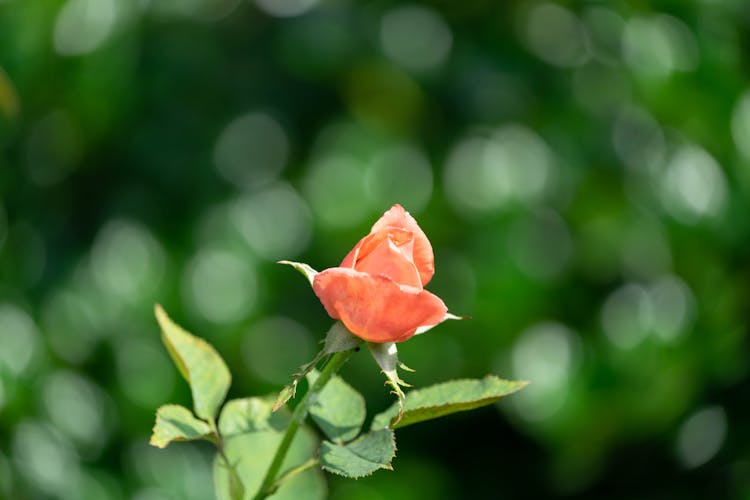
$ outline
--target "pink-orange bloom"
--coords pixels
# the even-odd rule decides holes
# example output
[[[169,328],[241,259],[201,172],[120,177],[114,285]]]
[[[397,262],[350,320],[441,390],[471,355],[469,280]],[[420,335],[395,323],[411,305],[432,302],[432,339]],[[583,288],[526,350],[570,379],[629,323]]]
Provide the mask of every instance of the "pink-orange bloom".
[[[402,342],[452,316],[441,299],[423,288],[431,279],[434,273],[434,259],[431,244],[413,217],[397,203],[375,223],[369,235],[363,237],[346,256],[339,267],[330,268],[316,274],[313,280],[313,289],[332,318],[342,321],[349,331],[368,342],[382,343],[389,342]]]

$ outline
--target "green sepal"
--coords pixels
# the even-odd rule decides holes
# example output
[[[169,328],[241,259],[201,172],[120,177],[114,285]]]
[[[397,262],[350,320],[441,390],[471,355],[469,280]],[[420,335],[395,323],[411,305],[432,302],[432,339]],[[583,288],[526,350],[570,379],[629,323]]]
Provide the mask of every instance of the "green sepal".
[[[399,378],[397,370],[400,364],[398,359],[398,355],[396,343],[391,342],[385,343],[367,343],[372,355],[386,377],[386,384],[390,385],[393,394],[397,396],[397,419],[400,419],[403,412],[405,395],[401,387],[409,387],[411,386]]]
[[[342,352],[356,348],[362,341],[361,339],[350,332],[341,321],[336,321],[326,334],[324,352],[327,354],[334,354],[340,352]]]
[[[283,264],[291,266],[305,276],[312,286],[314,278],[318,273],[317,271],[307,264],[296,262],[283,260],[278,262],[279,264]]]

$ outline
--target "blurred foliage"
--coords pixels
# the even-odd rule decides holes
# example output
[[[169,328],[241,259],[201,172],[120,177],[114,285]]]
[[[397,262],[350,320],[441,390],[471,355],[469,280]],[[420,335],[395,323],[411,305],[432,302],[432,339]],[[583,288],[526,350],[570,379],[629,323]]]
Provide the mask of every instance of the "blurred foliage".
[[[187,327],[215,344],[235,375],[229,397],[273,392],[311,356],[331,322],[311,292],[279,259],[301,260],[319,269],[335,265],[384,210],[398,201],[416,216],[435,246],[437,276],[429,286],[455,313],[472,315],[472,321],[446,324],[401,346],[401,359],[418,371],[408,377],[415,386],[490,372],[534,383],[499,406],[420,425],[400,434],[396,473],[382,472],[356,482],[331,479],[332,499],[534,498],[568,495],[584,498],[746,498],[750,493],[750,381],[747,339],[750,284],[750,97],[746,54],[750,43],[750,6],[743,0],[566,1],[358,2],[347,0],[1,0],[0,5],[0,399],[0,498],[206,499],[212,496],[210,448],[186,443],[162,451],[147,446],[154,410],[165,401],[188,404],[191,396],[163,350],[151,311],[157,299]],[[343,370],[377,413],[391,403],[374,363],[360,355]]]

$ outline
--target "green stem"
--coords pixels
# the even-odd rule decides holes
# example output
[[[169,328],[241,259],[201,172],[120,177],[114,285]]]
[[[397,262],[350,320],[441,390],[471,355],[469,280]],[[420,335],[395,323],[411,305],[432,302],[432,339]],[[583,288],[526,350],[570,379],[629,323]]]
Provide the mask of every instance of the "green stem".
[[[276,480],[278,474],[295,436],[300,426],[304,421],[307,415],[309,407],[313,400],[311,396],[320,392],[331,378],[350,357],[356,351],[354,349],[337,353],[332,356],[323,368],[319,376],[295,408],[289,424],[263,481],[254,500],[262,500],[273,494],[278,487]]]
[[[210,418],[208,423],[212,431],[211,441],[216,445],[218,453],[224,462],[229,475],[229,490],[231,500],[242,500],[244,496],[244,486],[243,486],[236,469],[230,462],[225,452],[223,439],[216,425],[215,419]]]

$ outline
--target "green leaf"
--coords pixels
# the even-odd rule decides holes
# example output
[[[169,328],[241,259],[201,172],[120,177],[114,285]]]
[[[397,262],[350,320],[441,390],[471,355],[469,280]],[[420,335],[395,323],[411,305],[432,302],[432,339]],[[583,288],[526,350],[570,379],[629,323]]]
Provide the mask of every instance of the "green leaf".
[[[156,317],[162,332],[162,339],[178,369],[190,386],[196,415],[207,420],[213,419],[227,392],[231,381],[231,376],[224,361],[211,345],[204,340],[189,333],[174,323],[168,316],[161,306],[157,304],[155,308]]]
[[[268,430],[282,431],[288,426],[289,416],[281,412],[272,413],[273,397],[248,397],[248,398],[236,399],[227,402],[222,409],[218,424],[221,435],[225,438],[244,433]]]
[[[236,470],[237,477],[241,479],[246,499],[252,499],[257,492],[282,438],[283,432],[270,429],[235,435],[224,440],[224,451],[231,465],[229,468],[221,456],[217,454],[214,463],[215,491],[218,500],[231,500],[232,469]],[[327,489],[324,475],[319,468],[315,467],[303,472],[284,482],[271,498],[275,500],[297,500],[301,499],[322,500],[327,497]],[[302,427],[293,442],[281,470],[286,471],[308,461],[316,452],[319,442],[314,432],[308,427]],[[288,419],[290,413],[283,409],[276,414]]]
[[[504,380],[492,375],[488,375],[482,379],[455,380],[408,392],[405,397],[402,419],[397,420],[399,409],[395,403],[389,409],[375,416],[372,425],[372,429],[388,427],[395,429],[416,423],[454,413],[473,409],[491,404],[503,397],[522,389],[529,382]]]
[[[283,260],[277,262],[280,264],[284,264],[289,265],[293,267],[307,278],[311,285],[312,285],[314,278],[319,272],[315,270],[307,264]]]
[[[321,444],[320,457],[321,465],[325,471],[351,478],[358,478],[366,476],[379,469],[385,469],[392,470],[391,462],[395,455],[396,449],[394,432],[389,429],[380,429],[366,434],[344,446],[325,441]]]
[[[173,404],[161,406],[156,413],[156,420],[149,443],[150,444],[159,448],[164,448],[173,441],[186,441],[207,438],[212,434],[211,429],[207,423],[198,419],[186,408],[182,406]]]
[[[361,394],[348,384],[340,376],[333,376],[318,395],[315,401],[310,408],[310,413],[313,419],[330,439],[336,442],[349,441],[358,435],[366,417],[365,401]],[[307,376],[310,386],[314,383],[318,376],[318,371],[312,371]]]

